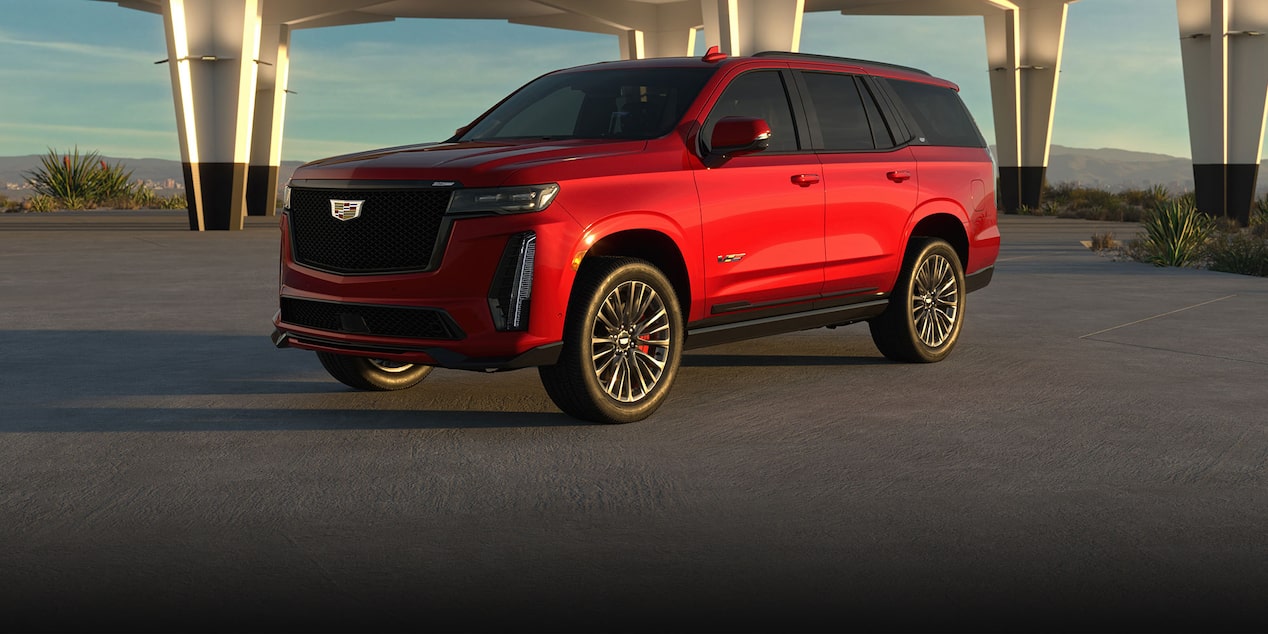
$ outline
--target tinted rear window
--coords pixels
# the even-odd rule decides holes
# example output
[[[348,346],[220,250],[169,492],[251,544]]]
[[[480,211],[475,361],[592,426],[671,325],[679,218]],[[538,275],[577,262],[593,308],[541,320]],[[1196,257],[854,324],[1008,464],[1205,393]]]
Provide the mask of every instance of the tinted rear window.
[[[971,147],[986,147],[985,142],[971,116],[956,92],[951,89],[928,84],[905,81],[889,80],[889,85],[901,100],[919,128],[923,142],[932,145]]]

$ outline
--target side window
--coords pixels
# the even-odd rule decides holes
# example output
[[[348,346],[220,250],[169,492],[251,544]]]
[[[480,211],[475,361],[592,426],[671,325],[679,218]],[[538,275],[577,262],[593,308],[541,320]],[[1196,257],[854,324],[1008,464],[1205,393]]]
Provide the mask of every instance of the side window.
[[[869,86],[860,78],[855,79],[859,87],[869,119],[874,144],[877,149],[887,149],[895,147],[895,140],[897,136],[881,114],[877,104],[876,95],[873,91],[873,87]]]
[[[786,89],[779,71],[770,70],[746,73],[734,79],[723,92],[707,118],[703,130],[704,138],[709,139],[718,120],[728,116],[756,117],[764,119],[770,126],[772,134],[768,151],[795,151],[799,149],[796,129]]]
[[[986,147],[985,142],[959,96],[951,89],[918,82],[891,80],[889,84],[918,126],[925,143],[935,145],[969,147]]]
[[[803,74],[810,101],[815,111],[825,150],[833,151],[870,150],[876,147],[871,126],[854,77],[850,75],[815,72],[808,72]]]

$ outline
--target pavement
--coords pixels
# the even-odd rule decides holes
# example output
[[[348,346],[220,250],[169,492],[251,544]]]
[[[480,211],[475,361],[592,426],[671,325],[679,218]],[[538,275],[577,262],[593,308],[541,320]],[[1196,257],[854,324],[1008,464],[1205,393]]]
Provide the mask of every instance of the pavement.
[[[933,365],[890,364],[874,350],[865,325],[809,331],[689,352],[667,404],[646,422],[617,426],[581,424],[555,410],[532,370],[494,374],[439,370],[412,391],[357,393],[328,378],[311,352],[273,349],[268,338],[275,309],[278,232],[273,218],[250,218],[244,232],[189,233],[183,212],[0,214],[0,621],[6,630],[570,631],[1268,631],[1268,279],[1116,261],[1079,245],[1096,233],[1131,238],[1137,225],[1007,215],[1000,221],[1004,244],[993,284],[969,296],[961,341],[949,360]]]

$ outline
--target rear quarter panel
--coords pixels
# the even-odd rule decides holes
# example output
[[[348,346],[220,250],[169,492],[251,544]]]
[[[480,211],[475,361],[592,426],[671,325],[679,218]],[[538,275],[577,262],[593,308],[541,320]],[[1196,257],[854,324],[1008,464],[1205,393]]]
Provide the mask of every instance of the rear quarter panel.
[[[989,152],[986,148],[913,146],[912,150],[918,163],[920,192],[916,209],[908,225],[907,234],[924,218],[939,213],[948,213],[956,216],[963,223],[969,244],[969,256],[965,268],[966,274],[971,274],[993,265],[999,253],[1000,241],[995,203],[995,176]]]

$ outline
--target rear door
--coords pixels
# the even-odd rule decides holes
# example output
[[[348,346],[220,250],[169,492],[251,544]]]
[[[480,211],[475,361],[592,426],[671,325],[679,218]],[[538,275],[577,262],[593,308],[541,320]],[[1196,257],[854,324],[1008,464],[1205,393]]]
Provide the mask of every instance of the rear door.
[[[915,157],[906,145],[898,146],[894,139],[904,136],[884,119],[872,88],[864,77],[842,72],[799,71],[797,77],[809,121],[812,141],[817,150],[826,189],[824,299],[888,292],[893,284],[903,256],[903,230],[918,200],[918,178]]]
[[[777,307],[817,299],[823,284],[824,243],[823,238],[824,189],[819,161],[810,148],[805,129],[800,129],[788,88],[793,78],[789,70],[765,69],[745,72],[731,79],[712,107],[702,129],[701,139],[708,139],[717,120],[727,116],[761,117],[771,126],[772,136],[768,150],[733,158],[718,167],[696,170],[696,181],[701,205],[707,318],[720,318],[759,308]]]

